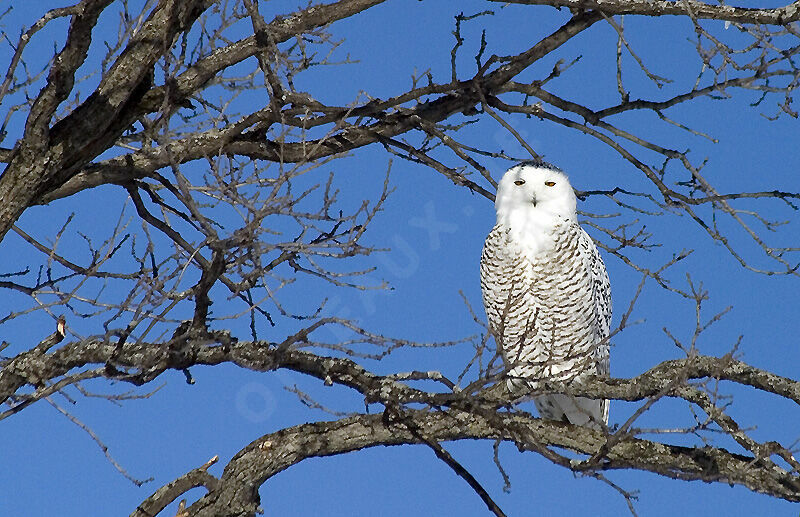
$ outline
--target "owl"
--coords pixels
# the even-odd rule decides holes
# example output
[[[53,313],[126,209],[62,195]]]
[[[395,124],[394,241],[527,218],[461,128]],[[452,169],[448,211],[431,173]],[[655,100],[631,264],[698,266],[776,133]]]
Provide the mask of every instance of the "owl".
[[[480,273],[483,303],[488,317],[489,326],[504,360],[509,392],[520,398],[537,389],[538,382],[545,380],[580,383],[590,375],[609,376],[609,337],[611,313],[610,283],[605,266],[593,241],[578,223],[576,213],[577,199],[566,175],[551,164],[537,160],[520,163],[508,170],[498,184],[495,206],[497,216],[496,223],[486,239],[481,256]],[[608,423],[608,400],[596,400],[559,394],[533,396],[534,404],[542,418],[599,428]]]

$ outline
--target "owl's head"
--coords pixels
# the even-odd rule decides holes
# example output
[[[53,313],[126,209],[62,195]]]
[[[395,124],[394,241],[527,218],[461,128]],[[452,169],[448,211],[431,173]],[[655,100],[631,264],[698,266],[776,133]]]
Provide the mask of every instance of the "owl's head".
[[[505,173],[498,185],[495,205],[499,221],[511,218],[513,214],[523,213],[530,217],[549,219],[553,217],[576,221],[576,197],[567,177],[564,173],[552,165],[541,161],[521,163],[511,168]]]

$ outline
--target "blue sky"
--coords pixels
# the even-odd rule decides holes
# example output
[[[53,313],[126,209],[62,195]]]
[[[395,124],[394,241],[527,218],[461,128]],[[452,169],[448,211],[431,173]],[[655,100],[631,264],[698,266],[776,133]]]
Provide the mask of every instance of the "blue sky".
[[[253,439],[288,426],[332,417],[301,405],[284,387],[296,386],[341,411],[360,411],[364,405],[353,392],[287,372],[260,374],[225,366],[193,369],[196,385],[188,386],[179,372],[169,372],[152,385],[164,387],[148,399],[115,404],[77,396],[77,405],[59,399],[109,446],[111,454],[132,476],[155,479],[139,489],[118,474],[87,434],[43,402],[1,422],[2,453],[0,515],[126,515],[157,488],[218,454],[224,462]],[[479,332],[458,292],[482,315],[477,265],[483,240],[494,222],[494,209],[487,199],[456,188],[432,171],[395,158],[391,166],[392,195],[367,234],[368,242],[393,251],[370,257],[372,283],[389,282],[391,292],[321,291],[332,312],[387,335],[425,341],[453,340]],[[327,103],[349,103],[361,90],[382,99],[407,89],[411,74],[429,69],[439,83],[448,80],[454,14],[493,9],[496,14],[465,24],[461,78],[474,74],[474,55],[485,27],[490,54],[508,55],[521,51],[565,22],[570,14],[546,7],[507,6],[497,3],[394,0],[330,27],[335,38],[346,40],[336,52],[359,62],[310,70],[294,83]],[[487,515],[481,500],[425,447],[400,446],[306,461],[270,479],[260,490],[266,515]],[[684,288],[687,273],[711,293],[702,315],[705,320],[730,305],[734,309],[699,340],[700,353],[722,355],[743,335],[739,353],[745,362],[797,379],[800,361],[797,278],[749,273],[687,217],[669,214],[644,221],[662,247],[636,257],[649,266],[659,265],[684,248],[696,251],[670,271],[670,278]],[[613,122],[672,149],[690,149],[694,163],[710,158],[704,173],[721,191],[768,190],[800,191],[797,121],[784,116],[771,123],[760,113],[775,113],[775,100],[753,109],[758,93],[740,92],[731,100],[700,99],[666,112],[670,117],[718,139],[715,144],[659,121],[654,114],[632,113]],[[508,515],[622,515],[627,511],[624,498],[597,480],[577,477],[532,453],[521,453],[506,443],[499,454],[513,484],[508,494],[493,462],[491,442],[461,442],[446,447],[474,473]],[[640,491],[636,509],[642,516],[709,513],[724,515],[797,515],[799,507],[736,487],[674,481],[638,472],[610,472],[609,477],[628,491]],[[521,117],[508,119],[536,150],[568,173],[577,189],[647,188],[641,173],[595,139],[545,122]],[[612,376],[634,376],[664,360],[683,356],[661,329],[686,339],[694,332],[694,306],[649,281],[633,316],[642,322],[617,335],[612,352]],[[658,91],[627,58],[626,83],[634,97],[668,98],[692,85],[701,67],[691,42],[692,24],[680,18],[625,20],[633,46],[656,73],[676,80]],[[600,22],[522,75],[528,81],[547,74],[557,59],[582,59],[549,88],[597,109],[618,102],[614,76],[615,32]],[[100,238],[128,197],[122,188],[108,186],[25,212],[18,226],[44,239],[51,239],[69,213],[76,213],[72,228]],[[788,445],[800,438],[800,418],[796,406],[765,395],[723,385],[735,398],[730,412],[760,440],[777,439]],[[378,195],[389,160],[382,148],[371,146],[321,168],[309,181],[323,181],[334,170],[346,207]],[[377,371],[436,370],[455,377],[473,353],[465,344],[445,349],[401,350],[382,363],[366,363]],[[0,325],[0,338],[13,344],[4,354],[17,353],[51,333],[51,320],[40,312]],[[495,122],[487,117],[463,132],[464,143],[500,147],[510,154],[525,157],[523,149]],[[615,325],[635,291],[641,277],[616,258],[605,255],[615,299]],[[776,201],[742,203],[770,218],[794,220],[768,237],[772,242],[798,246],[797,215]],[[663,401],[642,419],[641,426],[678,427],[692,422],[685,402]],[[0,22],[13,39],[20,24],[31,25],[51,4],[40,2],[16,8]],[[0,252],[6,270],[42,262],[9,234]],[[55,24],[32,41],[38,60],[49,59],[55,42],[63,43],[64,24]],[[594,198],[578,207],[588,212],[606,214],[619,211],[613,204]],[[622,423],[637,406],[613,401],[610,422]],[[734,229],[734,244],[758,264],[758,252]],[[264,16],[291,10],[295,3],[265,2]],[[18,308],[23,299],[3,292],[2,313]],[[16,118],[3,145],[12,146],[24,120]],[[489,159],[483,161],[498,179],[508,163]],[[287,304],[303,308],[302,292],[287,290]],[[641,159],[654,166],[662,162],[656,155],[636,151]],[[231,324],[235,333],[247,338],[247,320]],[[65,235],[81,258],[79,235]],[[103,332],[89,321],[80,324],[87,334]],[[275,336],[290,330],[291,322],[280,321]],[[105,390],[105,383],[88,383],[89,389]],[[683,444],[686,437],[661,438]]]

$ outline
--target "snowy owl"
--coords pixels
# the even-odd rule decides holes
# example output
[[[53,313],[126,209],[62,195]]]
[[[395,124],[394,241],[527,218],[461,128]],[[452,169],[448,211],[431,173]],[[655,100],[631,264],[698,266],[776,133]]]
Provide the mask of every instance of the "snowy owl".
[[[538,380],[548,380],[578,383],[590,375],[609,376],[609,336],[611,312],[610,285],[605,266],[593,241],[577,222],[576,197],[566,175],[556,167],[538,160],[523,162],[506,171],[498,186],[495,205],[497,216],[496,224],[487,237],[482,252],[480,267],[482,295],[490,329],[502,353],[508,375],[507,386],[514,395],[536,390]],[[608,400],[595,400],[558,394],[532,397],[542,418],[599,428],[608,422]]]

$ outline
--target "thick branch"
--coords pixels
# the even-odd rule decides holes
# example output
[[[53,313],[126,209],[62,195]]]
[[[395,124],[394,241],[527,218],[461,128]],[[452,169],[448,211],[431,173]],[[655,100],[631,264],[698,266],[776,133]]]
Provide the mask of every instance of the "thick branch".
[[[62,101],[67,98],[74,84],[76,70],[85,62],[92,37],[92,31],[100,14],[109,4],[111,0],[86,0],[74,9],[68,35],[64,48],[56,55],[50,71],[47,84],[41,91],[33,103],[26,122],[24,136],[9,157],[11,163],[0,177],[0,198],[5,200],[0,205],[0,241],[22,212],[30,205],[41,185],[52,175],[53,167],[40,161],[42,155],[46,154],[51,141],[49,125],[55,111]]]
[[[136,34],[108,72],[103,77],[96,91],[71,113],[48,130],[48,126],[59,97],[67,97],[72,87],[72,82],[68,81],[55,87],[59,94],[49,103],[41,100],[51,96],[48,87],[44,89],[34,105],[19,149],[0,179],[0,197],[9,201],[0,205],[0,240],[4,236],[24,210],[53,182],[63,182],[68,178],[72,167],[80,167],[111,146],[133,119],[134,114],[131,110],[151,85],[154,64],[171,45],[176,34],[190,26],[206,6],[204,1],[182,2],[163,0],[153,11],[147,21]],[[62,53],[70,49],[69,41],[79,37],[81,44],[73,53],[84,55],[90,41],[89,36],[99,15],[109,2],[93,2],[95,9],[86,21],[71,27],[68,45]],[[38,110],[37,105],[42,104],[52,105],[50,109]],[[68,68],[73,74],[81,60]],[[51,71],[57,78],[59,71],[57,64]]]
[[[121,346],[97,341],[72,342],[48,354],[23,353],[8,361],[0,371],[0,402],[4,402],[28,382],[26,378],[35,378],[38,382],[51,381],[76,369],[87,366],[109,364],[148,371],[145,377],[127,376],[124,380],[131,382],[147,382],[168,369],[181,370],[191,366],[230,363],[255,371],[268,371],[283,368],[309,375],[324,381],[343,385],[357,390],[370,402],[392,401],[403,404],[418,402],[433,405],[459,405],[474,400],[485,403],[501,401],[500,395],[489,392],[477,395],[477,400],[469,393],[431,393],[411,387],[388,377],[375,375],[350,359],[327,357],[258,341],[244,341],[224,346],[210,345],[208,335],[193,338],[189,335],[180,355],[176,355],[161,343],[125,343]],[[713,378],[747,385],[800,403],[800,382],[759,369],[729,357],[697,356],[693,358],[666,361],[631,379],[610,379],[596,378],[582,386],[565,386],[560,383],[542,383],[541,392],[561,392],[590,397],[635,401],[658,395],[674,378],[697,379]],[[299,344],[297,334],[287,338],[292,346]],[[680,393],[668,393],[679,397]]]
[[[240,451],[225,468],[217,488],[188,508],[188,514],[194,516],[213,516],[227,510],[226,515],[245,516],[255,515],[259,505],[258,488],[272,476],[308,458],[342,454],[370,447],[421,443],[421,439],[401,422],[387,421],[383,415],[358,415],[336,421],[304,424],[261,437]],[[610,446],[603,469],[637,469],[651,471],[674,479],[713,481],[744,485],[753,490],[794,501],[800,500],[800,484],[796,478],[779,469],[766,470],[750,457],[737,455],[720,448],[696,448],[675,446],[631,438],[627,438]],[[607,443],[603,434],[590,429],[536,419],[522,414],[495,413],[488,417],[479,414],[453,410],[439,412],[407,411],[404,415],[426,436],[435,441],[470,439],[501,439],[515,442],[519,449],[533,451],[546,444],[588,455],[597,453]]]

